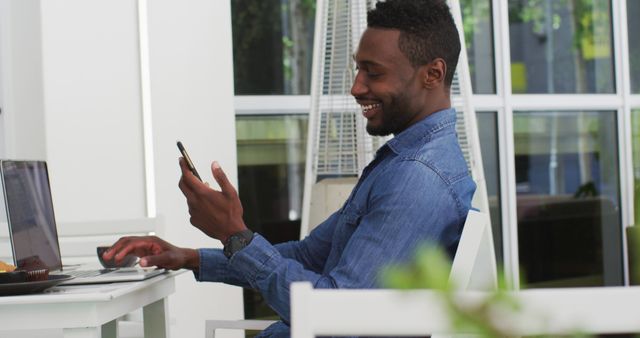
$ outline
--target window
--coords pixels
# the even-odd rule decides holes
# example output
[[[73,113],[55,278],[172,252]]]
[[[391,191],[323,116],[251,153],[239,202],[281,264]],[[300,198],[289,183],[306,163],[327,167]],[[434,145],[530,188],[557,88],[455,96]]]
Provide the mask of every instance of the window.
[[[620,199],[616,116],[614,111],[556,112],[540,112],[514,112],[515,159],[520,263],[528,287],[622,285],[622,252],[620,216]]]
[[[509,0],[512,88],[514,93],[611,93],[615,92],[612,40],[611,7],[610,0]]]
[[[499,151],[498,145],[497,112],[476,112],[482,156],[483,166],[489,201],[489,208],[497,262],[503,262],[501,207],[500,184],[500,171],[498,151]]]
[[[463,23],[474,93],[478,123],[498,263],[512,252],[519,254],[520,263],[507,260],[507,273],[517,282],[519,268],[523,269],[523,281],[528,287],[599,285],[620,285],[622,281],[622,224],[633,223],[623,211],[635,203],[636,219],[640,219],[640,183],[636,184],[635,202],[620,198],[620,182],[640,181],[640,112],[637,95],[592,95],[616,93],[616,80],[623,72],[631,72],[631,93],[640,94],[640,24],[635,19],[640,13],[640,1],[627,0],[627,14],[620,16],[612,11],[624,9],[611,0],[462,0]],[[233,0],[232,4],[235,70],[238,131],[239,187],[244,204],[247,222],[268,231],[281,232],[284,223],[294,224],[302,198],[295,182],[302,187],[306,133],[306,114],[310,80],[315,9],[315,0]],[[629,163],[619,152],[618,121],[626,123],[630,111],[617,109],[630,106],[636,108],[632,115],[633,140],[622,149],[633,148],[634,177],[621,176],[620,162]],[[629,62],[616,63],[613,30],[615,17],[627,20],[629,51]],[[517,208],[506,213],[503,228],[501,207],[508,207],[513,199]],[[511,78],[511,87],[501,90],[503,75]],[[259,311],[246,306],[248,318]],[[297,232],[286,230],[291,239],[299,238]],[[506,56],[497,47],[509,44]],[[517,230],[519,236],[510,237],[509,230]],[[515,174],[509,170],[500,173],[500,168],[514,168]],[[495,17],[506,13],[509,18]]]
[[[640,16],[640,1],[634,0],[627,0],[627,15],[629,51],[631,79],[631,93],[640,94],[640,21],[636,19]]]
[[[251,229],[258,232],[273,244],[298,239],[299,237],[304,180],[307,127],[307,115],[284,115],[262,116],[238,116],[236,120],[238,164],[239,195],[244,208],[244,221]],[[260,294],[251,290],[245,290],[245,318],[254,318],[268,316],[273,313],[262,301]]]
[[[462,3],[464,32],[472,81],[473,92],[476,94],[492,94],[496,93],[494,58],[492,19],[492,8],[490,0],[463,0]]]
[[[636,110],[632,111],[632,142],[633,162],[634,196],[634,219],[633,221],[635,225],[640,225],[640,109]]]
[[[315,11],[315,0],[231,0],[234,64],[235,95],[309,94],[313,45],[313,38]]]

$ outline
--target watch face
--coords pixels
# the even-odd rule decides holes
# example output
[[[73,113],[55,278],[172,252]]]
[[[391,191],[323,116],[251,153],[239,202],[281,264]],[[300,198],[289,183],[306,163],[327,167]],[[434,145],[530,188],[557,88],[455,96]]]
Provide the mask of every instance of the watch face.
[[[224,247],[223,252],[226,257],[229,258],[238,251],[239,251],[248,245],[253,237],[253,232],[247,230],[230,236],[227,242]]]

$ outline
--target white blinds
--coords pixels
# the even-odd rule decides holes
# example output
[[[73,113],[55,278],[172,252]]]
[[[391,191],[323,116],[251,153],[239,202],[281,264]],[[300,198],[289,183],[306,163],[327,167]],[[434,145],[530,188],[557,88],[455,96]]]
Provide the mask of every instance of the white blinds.
[[[322,29],[322,41],[316,45],[320,50],[314,51],[321,60],[316,70],[319,75],[312,79],[322,85],[312,86],[316,91],[312,93],[317,99],[313,101],[311,113],[315,116],[313,125],[310,118],[310,141],[312,145],[313,159],[311,171],[314,177],[311,182],[315,183],[320,176],[354,176],[359,174],[364,166],[370,161],[374,152],[384,141],[376,140],[365,133],[365,124],[360,113],[360,108],[350,94],[350,89],[354,79],[355,71],[353,55],[360,37],[366,26],[366,12],[373,1],[357,0],[328,0],[316,10],[322,10],[322,24],[317,23],[316,29]]]

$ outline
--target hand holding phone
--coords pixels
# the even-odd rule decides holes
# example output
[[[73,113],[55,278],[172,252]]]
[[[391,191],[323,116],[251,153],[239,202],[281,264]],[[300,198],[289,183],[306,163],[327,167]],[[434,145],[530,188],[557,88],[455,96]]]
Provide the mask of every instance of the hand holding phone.
[[[185,160],[189,168],[193,175],[197,177],[201,182],[202,180],[188,154],[182,143],[179,141],[177,141],[177,146]]]

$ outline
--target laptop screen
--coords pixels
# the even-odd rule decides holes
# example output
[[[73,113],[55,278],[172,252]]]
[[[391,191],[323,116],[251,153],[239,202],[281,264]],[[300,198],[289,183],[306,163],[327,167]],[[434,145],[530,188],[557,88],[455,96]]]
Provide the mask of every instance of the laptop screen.
[[[40,161],[2,161],[2,184],[4,193],[7,215],[15,263],[20,268],[29,269],[48,268],[52,270],[60,270],[62,266],[53,207],[46,162]]]

